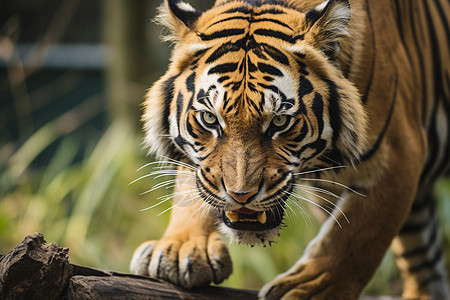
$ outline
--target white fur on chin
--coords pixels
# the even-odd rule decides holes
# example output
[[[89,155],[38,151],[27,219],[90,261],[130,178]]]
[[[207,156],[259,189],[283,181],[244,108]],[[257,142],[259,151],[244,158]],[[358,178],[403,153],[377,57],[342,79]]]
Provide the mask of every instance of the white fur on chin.
[[[224,234],[229,237],[231,242],[235,242],[238,243],[251,245],[264,244],[268,243],[270,245],[279,234],[279,232],[282,226],[281,224],[274,228],[267,230],[261,231],[236,230],[226,226],[222,221],[219,226],[219,230]]]

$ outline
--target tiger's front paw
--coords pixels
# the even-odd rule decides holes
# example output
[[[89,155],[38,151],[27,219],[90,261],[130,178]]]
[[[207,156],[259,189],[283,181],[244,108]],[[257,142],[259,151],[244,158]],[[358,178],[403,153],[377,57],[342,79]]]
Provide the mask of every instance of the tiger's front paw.
[[[182,236],[174,235],[165,237],[158,241],[148,241],[139,246],[134,253],[130,265],[130,270],[135,274],[148,276],[163,279],[186,288],[190,288],[208,285],[210,282],[220,283],[230,275],[232,271],[232,263],[227,249],[219,233],[214,232],[207,236],[198,236],[186,238]]]
[[[339,276],[333,275],[335,270],[333,264],[327,264],[325,260],[318,259],[299,264],[287,272],[278,276],[275,280],[263,287],[259,293],[260,299],[269,300],[281,299],[284,300],[292,300],[296,299],[307,300],[354,300],[358,299],[360,291],[355,282],[347,281],[345,271],[339,272]]]

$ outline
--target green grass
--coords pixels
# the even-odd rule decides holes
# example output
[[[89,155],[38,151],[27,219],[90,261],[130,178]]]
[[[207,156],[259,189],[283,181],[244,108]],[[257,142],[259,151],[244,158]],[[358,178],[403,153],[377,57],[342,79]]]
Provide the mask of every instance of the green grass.
[[[25,142],[8,161],[1,161],[0,188],[1,193],[0,208],[0,253],[6,253],[27,235],[38,231],[44,234],[48,242],[55,242],[62,246],[70,248],[70,259],[72,263],[105,269],[111,269],[127,272],[130,258],[134,249],[142,242],[149,239],[158,239],[164,232],[170,213],[159,214],[170,207],[170,203],[164,203],[148,211],[139,211],[154,204],[157,198],[169,192],[162,189],[140,196],[156,183],[154,179],[145,177],[130,185],[132,181],[148,173],[148,168],[136,171],[151,160],[141,148],[142,136],[129,124],[116,122],[109,126],[101,136],[89,139],[87,147],[85,137],[54,128],[56,122],[40,129]],[[278,274],[287,270],[301,255],[307,244],[317,233],[319,226],[318,221],[305,219],[298,213],[290,212],[286,220],[287,226],[272,247],[230,245],[234,266],[233,275],[222,285],[240,288],[259,288]],[[367,289],[369,293],[390,293],[398,289],[398,273],[395,268],[393,255],[389,253]],[[450,181],[440,181],[436,189],[439,200],[443,231],[450,237],[450,203]],[[40,153],[56,140],[60,140],[58,148],[47,165],[37,168],[33,167],[32,163]],[[80,149],[84,149],[83,154],[79,157]],[[446,250],[449,244],[446,238]]]

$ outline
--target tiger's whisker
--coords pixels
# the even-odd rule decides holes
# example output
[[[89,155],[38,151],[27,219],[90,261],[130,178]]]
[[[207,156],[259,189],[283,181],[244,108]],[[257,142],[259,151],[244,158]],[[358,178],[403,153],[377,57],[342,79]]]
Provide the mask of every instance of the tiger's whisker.
[[[159,165],[152,168],[164,168],[171,167],[175,167],[178,165],[174,165],[172,161],[164,160],[159,160],[157,161],[153,161],[146,164],[137,169],[136,172],[137,172],[147,167],[155,165]],[[173,165],[170,165],[171,164]]]
[[[313,186],[298,184],[293,184],[294,186],[299,187],[303,190],[303,189],[310,190],[325,194],[335,198],[341,201],[345,200],[340,196],[334,193],[325,189]]]
[[[192,170],[195,171],[197,171],[197,168],[187,163],[179,161],[176,160],[168,157],[162,156],[162,158],[166,159],[171,163],[175,165],[181,166]]]
[[[300,213],[305,221],[305,223],[308,227],[308,222],[307,222],[308,220],[311,225],[312,223],[312,219],[310,215],[309,215],[307,210],[296,201],[293,201],[293,200],[289,198],[290,201],[285,203],[287,204],[287,205],[291,203],[298,208]]]
[[[325,168],[319,169],[308,171],[301,172],[297,173],[292,174],[294,175],[302,175],[314,173],[319,172],[335,169],[344,168],[347,166],[341,165],[338,166],[329,167]]]
[[[130,182],[128,185],[131,185],[140,180],[148,177],[152,176],[152,174],[147,174],[145,175],[144,175]]]
[[[181,207],[181,209],[184,209],[189,206],[182,207],[184,206],[181,206],[181,204],[195,200],[197,199],[194,199],[190,197],[190,198],[186,200],[187,199],[182,199],[181,202],[178,202],[165,210],[158,214],[157,216],[160,216],[165,213],[171,210],[176,207]],[[186,195],[183,197],[184,198]]]
[[[350,222],[345,214],[340,207],[328,199],[310,191],[306,190],[300,190],[303,192],[319,198],[323,200],[329,204],[333,207],[337,209],[343,216],[348,224],[350,224]]]
[[[153,205],[143,209],[138,210],[141,212],[146,211],[158,206],[167,201],[171,199],[170,198],[166,198],[168,199],[165,199]]]
[[[299,178],[299,180],[308,181],[313,181],[324,182],[332,184],[337,185],[346,189],[360,196],[365,197],[367,196],[363,194],[362,194],[347,186],[341,183],[334,181],[325,179],[309,178]]]
[[[176,192],[168,195],[164,195],[157,198],[157,200],[161,200],[159,202],[153,205],[143,209],[139,210],[140,211],[146,211],[151,209],[162,204],[163,203],[174,198],[174,196],[187,194],[187,191],[183,192]],[[189,201],[190,199],[186,200],[181,202],[183,203]],[[175,206],[181,204],[181,203],[178,203],[173,206]]]
[[[305,197],[293,192],[289,192],[283,191],[284,193],[294,197],[300,200],[302,200],[312,204],[313,205],[318,207],[321,209],[333,218],[339,227],[342,228],[341,224],[340,223],[336,217],[329,211],[326,208],[319,204]]]

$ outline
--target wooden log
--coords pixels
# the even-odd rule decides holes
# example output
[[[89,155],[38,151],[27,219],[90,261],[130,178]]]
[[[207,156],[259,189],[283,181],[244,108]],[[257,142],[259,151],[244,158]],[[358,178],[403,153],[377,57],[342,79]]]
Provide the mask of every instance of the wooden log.
[[[160,280],[142,276],[111,271],[106,271],[70,264],[68,258],[68,249],[59,247],[55,244],[47,244],[42,234],[38,233],[32,236],[28,236],[9,253],[0,257],[0,299],[120,299],[162,299],[211,300],[215,299],[224,300],[235,299],[250,300],[257,299],[257,290],[244,290],[212,286],[190,290],[186,290],[178,286]],[[394,300],[399,298],[367,296],[361,296],[360,300]]]
[[[69,262],[68,257],[68,249],[59,247],[55,244],[46,244],[42,234],[38,233],[32,236],[28,236],[10,252],[0,258],[0,299],[55,299],[61,295],[68,283],[69,279],[72,274],[72,267]]]

